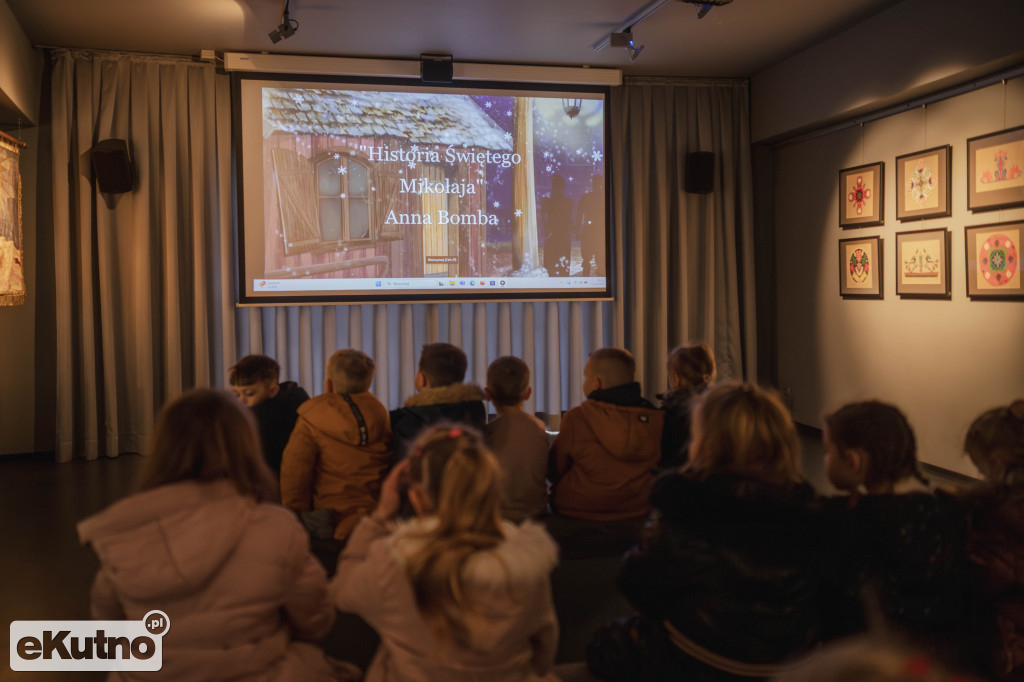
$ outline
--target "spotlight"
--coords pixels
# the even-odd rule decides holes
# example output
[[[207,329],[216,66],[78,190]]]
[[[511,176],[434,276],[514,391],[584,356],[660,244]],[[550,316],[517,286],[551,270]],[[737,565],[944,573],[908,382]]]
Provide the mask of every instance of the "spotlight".
[[[610,45],[613,47],[628,47],[633,45],[633,37],[630,28],[622,32],[614,32],[610,34]]]
[[[268,33],[268,37],[275,43],[292,36],[296,31],[298,27],[298,22],[290,18],[288,9],[290,0],[286,0],[282,17],[282,21],[277,28]]]
[[[631,62],[636,60],[639,55],[644,48],[644,46],[635,47],[635,46],[631,44],[625,47],[625,48]]]

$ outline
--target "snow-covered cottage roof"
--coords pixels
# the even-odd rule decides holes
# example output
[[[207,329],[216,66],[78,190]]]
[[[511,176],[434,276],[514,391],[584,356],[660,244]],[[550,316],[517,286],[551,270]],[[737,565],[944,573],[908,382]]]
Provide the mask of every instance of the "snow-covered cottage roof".
[[[425,93],[399,93],[292,88],[263,88],[264,134],[268,136],[277,132],[320,135],[342,135],[358,137],[397,136],[416,143],[470,146],[499,151],[511,151],[512,143],[503,130],[467,95],[444,95]]]

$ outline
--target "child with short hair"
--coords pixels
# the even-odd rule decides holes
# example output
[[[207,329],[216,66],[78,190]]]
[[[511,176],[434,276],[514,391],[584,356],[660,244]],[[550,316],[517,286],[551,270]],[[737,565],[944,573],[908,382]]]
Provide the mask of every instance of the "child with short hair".
[[[602,348],[592,353],[585,364],[583,389],[587,399],[579,406],[566,412],[550,453],[551,506],[559,515],[580,519],[602,521],[642,518],[650,509],[647,498],[661,452],[660,445],[665,415],[642,397],[640,384],[635,381],[635,362],[628,350],[617,348]]]
[[[713,352],[706,342],[676,347],[667,357],[667,367],[670,391],[658,396],[661,401],[661,408],[665,413],[665,425],[661,441],[662,453],[659,465],[663,470],[678,467],[686,463],[690,437],[690,420],[691,404],[694,398],[702,393],[716,379],[716,365]]]
[[[280,474],[282,454],[297,420],[297,407],[310,398],[305,390],[292,381],[279,383],[280,366],[274,359],[264,355],[247,355],[229,369],[229,381],[232,391],[238,399],[252,410],[257,419],[265,459],[276,476]]]
[[[417,393],[406,400],[404,406],[391,412],[391,424],[395,437],[395,461],[400,460],[405,456],[408,444],[426,427],[441,421],[450,421],[468,424],[482,431],[486,423],[485,394],[477,385],[469,383],[463,383],[469,360],[461,349],[449,343],[431,343],[423,346],[414,382]]]
[[[141,473],[138,491],[78,525],[79,540],[92,546],[101,563],[91,592],[92,616],[100,620],[138,620],[155,608],[168,614],[172,626],[163,640],[163,666],[159,672],[145,673],[146,679],[167,680],[222,679],[316,681],[334,680],[332,671],[319,648],[298,641],[317,642],[329,632],[336,613],[328,600],[326,573],[310,553],[308,537],[294,516],[276,504],[276,482],[261,456],[254,416],[227,392],[200,389],[183,394],[164,407],[158,418]]]
[[[330,588],[334,603],[341,610],[358,614],[379,633],[382,642],[365,679],[386,682],[402,680],[496,680],[522,682],[557,679],[550,675],[557,644],[557,624],[551,595],[550,574],[557,561],[557,548],[541,526],[528,522],[518,525],[500,519],[500,467],[477,434],[460,425],[438,425],[426,430],[413,445],[411,456],[396,466],[385,481],[378,507],[357,525],[342,556]],[[409,521],[394,523],[404,488],[417,516]]]
[[[1024,672],[1024,657],[1020,654],[1024,640],[1024,583],[1018,567],[1024,564],[1024,398],[1006,406],[988,410],[973,421],[965,437],[964,449],[985,480],[968,490],[963,497],[971,514],[971,532],[968,542],[968,555],[973,567],[972,590],[979,605],[976,628],[980,658],[994,677],[1019,680]]]
[[[498,460],[504,475],[502,481],[502,511],[506,519],[517,522],[544,515],[547,500],[546,487],[547,463],[549,443],[543,422],[523,410],[523,404],[531,395],[529,366],[522,360],[512,356],[504,356],[496,359],[488,368],[485,393],[497,410],[497,418],[486,425],[484,433],[487,444]]]
[[[932,488],[919,469],[915,436],[904,414],[894,406],[876,401],[850,403],[824,418],[825,468],[831,484],[849,496],[830,499],[827,506],[834,545],[835,571],[829,573],[838,578],[834,594],[840,603],[834,608],[836,636],[863,631],[869,624],[865,611],[883,618],[886,622],[922,636],[954,638],[967,617],[966,558],[967,517],[963,505],[950,494]]]
[[[813,648],[819,640],[823,532],[816,493],[801,477],[799,439],[791,417],[775,392],[752,385],[729,382],[712,386],[696,400],[688,466],[659,477],[650,493],[653,511],[637,546],[623,558],[617,585],[638,614],[633,618],[615,621],[598,631],[587,650],[589,670],[605,681],[729,680],[762,679],[783,668],[786,661]]]
[[[346,538],[362,516],[373,509],[380,497],[380,488],[391,459],[391,433],[387,408],[369,392],[375,370],[374,360],[358,349],[336,350],[327,363],[324,393],[304,403],[299,409],[299,420],[284,452],[281,474],[281,498],[284,505],[300,514],[321,509],[333,509],[338,515],[332,536],[339,541]]]

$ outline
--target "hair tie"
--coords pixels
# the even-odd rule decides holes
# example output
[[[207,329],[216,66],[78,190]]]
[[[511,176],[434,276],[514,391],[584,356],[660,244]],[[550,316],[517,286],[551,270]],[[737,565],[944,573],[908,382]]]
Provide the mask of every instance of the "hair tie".
[[[449,429],[448,434],[449,438],[454,439],[461,437],[464,433],[462,429],[457,427]]]

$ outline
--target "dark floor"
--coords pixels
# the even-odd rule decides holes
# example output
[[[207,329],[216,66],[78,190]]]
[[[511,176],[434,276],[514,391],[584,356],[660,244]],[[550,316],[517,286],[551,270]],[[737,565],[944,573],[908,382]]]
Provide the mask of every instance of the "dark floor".
[[[89,588],[98,565],[92,552],[78,543],[75,524],[132,491],[142,460],[139,455],[124,455],[118,458],[56,464],[46,457],[0,457],[0,578],[0,623],[18,620],[74,620],[89,618]],[[805,475],[820,491],[830,492],[824,476],[822,444],[818,430],[802,427]],[[105,673],[14,673],[6,661],[0,667],[0,681],[15,680],[102,680]],[[939,483],[955,483],[963,479],[937,471],[929,471]]]

